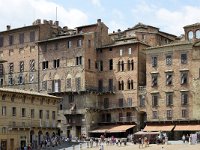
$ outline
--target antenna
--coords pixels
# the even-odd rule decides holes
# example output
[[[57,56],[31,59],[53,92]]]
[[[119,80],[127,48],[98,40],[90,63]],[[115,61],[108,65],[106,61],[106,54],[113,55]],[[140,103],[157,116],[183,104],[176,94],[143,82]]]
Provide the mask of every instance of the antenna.
[[[57,6],[56,8],[56,22],[57,20]]]

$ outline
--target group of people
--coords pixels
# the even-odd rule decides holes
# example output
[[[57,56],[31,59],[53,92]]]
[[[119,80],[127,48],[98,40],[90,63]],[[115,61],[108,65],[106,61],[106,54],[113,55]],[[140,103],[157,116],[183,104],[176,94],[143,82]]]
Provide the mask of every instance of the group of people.
[[[192,139],[192,138],[191,134],[190,137],[187,133],[186,137],[183,133],[182,139],[183,143],[187,143],[186,142],[190,144]]]

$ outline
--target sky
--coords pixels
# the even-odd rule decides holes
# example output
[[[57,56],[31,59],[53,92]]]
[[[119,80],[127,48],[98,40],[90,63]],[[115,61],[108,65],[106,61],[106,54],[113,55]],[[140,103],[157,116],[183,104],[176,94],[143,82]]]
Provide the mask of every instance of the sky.
[[[56,20],[56,17],[62,27],[67,25],[70,29],[79,26],[96,23],[97,19],[101,19],[109,28],[109,32],[117,31],[119,29],[124,30],[132,27],[138,23],[142,23],[160,28],[161,31],[170,33],[179,36],[184,33],[183,27],[186,25],[192,24],[200,22],[200,0],[0,0],[0,31],[6,30],[6,25],[11,25],[11,28],[15,28],[20,27],[31,25],[36,19]],[[55,12],[57,7],[57,13]]]

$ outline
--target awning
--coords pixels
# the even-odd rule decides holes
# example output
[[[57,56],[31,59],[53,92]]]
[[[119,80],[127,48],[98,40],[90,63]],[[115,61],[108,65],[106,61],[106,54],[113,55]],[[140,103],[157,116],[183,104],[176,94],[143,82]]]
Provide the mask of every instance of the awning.
[[[174,127],[174,125],[149,125],[145,126],[145,127],[143,131],[171,131]]]
[[[126,132],[126,130],[127,130],[135,126],[136,125],[122,125],[118,126],[115,126],[108,130],[110,131],[107,132],[113,133],[122,132]]]
[[[115,133],[122,132],[126,132],[126,130],[127,130],[135,126],[136,125],[111,125],[113,126],[109,125],[111,126],[102,126],[94,130],[88,132],[93,133],[106,133],[104,132],[109,133]]]
[[[175,129],[173,130],[176,131],[200,131],[200,125],[176,125]]]

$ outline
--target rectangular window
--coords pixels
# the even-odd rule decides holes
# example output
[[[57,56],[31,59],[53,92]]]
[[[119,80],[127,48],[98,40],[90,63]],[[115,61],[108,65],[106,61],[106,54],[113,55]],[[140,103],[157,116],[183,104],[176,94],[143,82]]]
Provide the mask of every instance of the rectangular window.
[[[16,107],[12,107],[12,116],[16,116]]]
[[[82,56],[78,57],[76,57],[76,65],[82,65]]]
[[[18,78],[18,84],[24,84],[24,79],[23,74],[20,74]]]
[[[60,59],[55,59],[57,60],[53,60],[53,66],[54,68],[58,68],[60,65]]]
[[[81,78],[79,77],[77,78],[75,78],[76,90],[79,91],[81,90]]]
[[[154,119],[158,119],[158,112],[157,111],[153,111],[152,114],[152,118]]]
[[[53,80],[52,83],[52,88],[53,92],[60,92],[61,90],[61,80]]]
[[[145,96],[144,95],[140,95],[139,97],[140,101],[140,107],[145,107]]]
[[[167,119],[170,120],[172,119],[172,114],[173,116],[172,111],[173,110],[167,110]]]
[[[113,70],[113,59],[110,59],[109,62],[109,70]]]
[[[158,74],[152,74],[152,87],[156,87],[158,84]]]
[[[9,35],[9,46],[13,45],[14,41],[13,35]]]
[[[126,115],[126,120],[127,122],[131,122],[132,120],[132,112],[127,112]]]
[[[118,101],[119,107],[123,107],[123,98],[120,98]]]
[[[187,62],[187,55],[188,54],[184,53],[182,54],[181,55],[181,64],[186,64]]]
[[[101,59],[100,64],[100,69],[99,67],[100,71],[103,71],[103,61]]]
[[[4,79],[2,78],[0,78],[0,87],[3,87],[4,81]]]
[[[4,71],[3,70],[3,64],[0,64],[0,76],[3,76]]]
[[[130,107],[132,106],[132,98],[127,98],[127,106]]]
[[[19,36],[19,44],[23,44],[24,42],[24,33],[20,33]]]
[[[109,98],[104,98],[104,109],[110,108],[109,107]]]
[[[35,40],[35,31],[31,31],[30,34],[30,42],[34,42]]]
[[[2,116],[6,116],[6,106],[2,106]]]
[[[72,94],[68,96],[69,100],[69,103],[73,103],[74,101],[74,94],[73,96]]]
[[[81,47],[82,45],[82,41],[83,40],[79,39],[77,41],[77,47]]]
[[[188,82],[188,72],[181,72],[181,84],[187,84]]]
[[[109,84],[108,89],[109,91],[113,91],[114,90],[113,87],[113,79],[109,79]]]
[[[52,120],[55,120],[56,119],[56,115],[55,111],[52,111]]]
[[[132,51],[132,49],[130,47],[128,50],[128,54],[131,55]]]
[[[46,119],[49,119],[49,110],[46,110]]]
[[[47,91],[47,81],[42,81],[42,90]]]
[[[43,117],[43,110],[39,110],[39,119],[42,119]]]
[[[121,50],[120,48],[120,56],[122,56],[123,52],[122,48]]]
[[[168,106],[172,106],[173,104],[173,93],[166,93],[166,105]]]
[[[9,72],[10,74],[14,73],[14,63],[9,63]]]
[[[172,65],[172,55],[167,55],[166,58],[166,65]]]
[[[188,92],[181,92],[181,104],[183,105],[187,105],[188,103]]]
[[[67,82],[66,85],[67,83],[67,88],[71,88],[71,78],[68,78],[66,82]]]
[[[3,47],[4,43],[4,38],[2,37],[0,37],[0,47]]]
[[[89,58],[88,60],[88,69],[92,68],[91,67],[91,62]]]
[[[119,122],[122,122],[123,120],[123,114],[121,113],[119,113]]]
[[[102,79],[98,81],[98,92],[103,92],[103,80]]]
[[[14,80],[12,76],[13,75],[9,75],[8,78],[8,85],[13,85],[14,84]]]
[[[21,73],[24,72],[24,61],[20,61],[20,68],[19,68]]]
[[[67,41],[67,48],[71,48],[72,46],[72,41]]]
[[[48,61],[43,61],[42,64],[42,68],[43,70],[48,69]]]
[[[166,73],[166,85],[172,85],[172,73]]]
[[[33,59],[31,60],[30,61],[30,70],[31,72],[35,71],[35,60]]]
[[[157,107],[158,105],[158,94],[154,94],[153,96],[152,94],[152,107]]]
[[[21,113],[22,117],[26,117],[26,109],[24,108],[22,108],[22,112]]]
[[[152,58],[152,67],[157,67],[157,58],[158,57],[154,56]]]
[[[34,109],[31,109],[31,118],[34,118],[35,114],[35,113]]]
[[[182,112],[182,118],[187,118],[188,116],[188,111],[185,109],[183,109]]]

